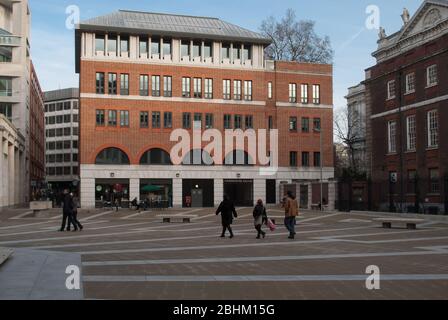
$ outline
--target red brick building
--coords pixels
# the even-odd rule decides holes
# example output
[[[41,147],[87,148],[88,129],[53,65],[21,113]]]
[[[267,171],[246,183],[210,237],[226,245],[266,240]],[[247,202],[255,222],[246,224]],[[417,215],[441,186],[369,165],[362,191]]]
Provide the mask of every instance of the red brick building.
[[[33,200],[32,195],[36,193],[40,189],[44,189],[45,175],[45,129],[44,106],[44,96],[39,83],[34,66],[31,61],[29,106],[29,168],[31,188],[30,189],[31,200]]]
[[[425,1],[412,18],[405,10],[403,17],[403,28],[390,36],[380,33],[379,48],[373,55],[377,60],[377,64],[366,71],[367,119],[367,133],[369,162],[374,186],[373,201],[376,209],[409,212],[443,212],[448,203],[448,172],[447,168],[448,158],[448,129],[442,125],[448,118],[448,1]]]
[[[76,47],[77,71],[80,75],[80,151],[81,201],[84,207],[97,206],[116,197],[125,200],[150,197],[164,201],[174,206],[214,206],[220,202],[224,193],[229,194],[238,205],[252,205],[259,197],[269,203],[277,203],[284,191],[290,188],[302,199],[302,206],[309,207],[312,201],[312,183],[320,179],[322,158],[325,183],[334,178],[332,125],[333,117],[332,84],[332,66],[275,61],[265,61],[264,48],[271,42],[258,34],[214,18],[194,17],[127,11],[121,11],[82,22],[76,31]],[[175,129],[182,128],[190,132],[198,126],[202,129],[216,129],[223,133],[227,129],[278,129],[279,168],[274,174],[267,176],[260,174],[261,163],[253,157],[246,143],[243,149],[227,153],[223,146],[222,159],[223,164],[206,161],[216,155],[202,151],[208,143],[192,147],[182,164],[174,165],[169,155],[176,142],[170,142],[170,136]],[[324,187],[326,199],[331,203],[334,198],[334,190],[331,184]],[[320,131],[322,127],[323,155],[320,150]]]

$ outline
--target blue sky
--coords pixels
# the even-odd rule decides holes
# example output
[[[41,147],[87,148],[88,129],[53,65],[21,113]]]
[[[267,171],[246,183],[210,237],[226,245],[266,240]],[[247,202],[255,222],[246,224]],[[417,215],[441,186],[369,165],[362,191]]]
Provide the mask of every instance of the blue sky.
[[[271,15],[281,18],[289,7],[294,9],[299,19],[310,19],[316,21],[317,34],[329,36],[335,51],[334,66],[334,104],[336,108],[344,107],[347,88],[363,80],[365,69],[375,63],[370,54],[377,48],[377,30],[368,30],[365,26],[367,5],[376,5],[380,10],[380,23],[389,35],[402,27],[401,15],[403,7],[407,7],[412,15],[421,4],[422,0],[279,0],[228,0],[222,1],[204,0],[42,0],[30,0],[32,20],[31,53],[43,90],[50,90],[78,85],[78,78],[74,69],[74,32],[65,27],[66,15],[66,8],[71,5],[79,6],[81,20],[123,9],[216,17],[252,30],[257,31],[263,19]]]

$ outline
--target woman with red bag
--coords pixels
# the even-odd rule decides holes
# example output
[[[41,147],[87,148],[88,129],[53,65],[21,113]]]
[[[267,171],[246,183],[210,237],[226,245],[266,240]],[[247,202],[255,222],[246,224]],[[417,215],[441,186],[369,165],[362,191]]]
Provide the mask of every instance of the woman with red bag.
[[[262,232],[262,226],[263,224],[267,224],[268,220],[265,206],[263,204],[263,200],[259,199],[253,211],[254,223],[255,229],[256,229],[258,233],[257,235],[257,239],[260,239],[261,237],[265,238],[266,234],[263,230]]]

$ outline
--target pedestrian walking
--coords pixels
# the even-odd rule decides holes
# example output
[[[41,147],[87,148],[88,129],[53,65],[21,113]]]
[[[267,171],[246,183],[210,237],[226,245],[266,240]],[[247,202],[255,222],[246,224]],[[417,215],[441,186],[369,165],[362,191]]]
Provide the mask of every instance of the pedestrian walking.
[[[261,237],[265,238],[266,234],[263,230],[262,232],[262,226],[263,224],[267,224],[267,219],[268,221],[265,205],[264,207],[263,202],[260,198],[253,210],[254,224],[255,228],[257,231],[257,239],[260,239]]]
[[[216,212],[216,216],[217,215],[221,214],[222,224],[222,231],[221,238],[225,237],[226,230],[228,230],[230,234],[230,238],[233,238],[234,236],[231,226],[233,222],[233,218],[237,218],[237,213],[234,206],[233,202],[229,199],[227,195],[225,195],[223,200],[219,206]]]
[[[77,216],[79,204],[79,198],[75,195],[73,193],[69,193],[72,198],[73,203],[72,218],[72,223],[75,229],[76,232],[78,227],[81,232],[83,229],[83,228],[82,224],[78,221]],[[70,229],[70,220],[68,225],[67,229]]]
[[[296,234],[295,229],[296,218],[298,215],[298,203],[295,197],[292,193],[293,192],[288,191],[284,206],[285,212],[285,225],[289,232],[290,232],[289,239],[294,239]]]
[[[119,201],[118,197],[116,198],[115,199],[114,203],[117,213],[119,210]]]
[[[63,207],[63,215],[62,224],[60,230],[58,230],[62,232],[65,231],[65,227],[68,219],[68,224],[67,231],[70,231],[70,224],[73,224],[72,219],[72,213],[74,205],[73,204],[73,200],[67,189],[64,192],[62,207]],[[77,231],[77,226],[75,226],[75,231]]]

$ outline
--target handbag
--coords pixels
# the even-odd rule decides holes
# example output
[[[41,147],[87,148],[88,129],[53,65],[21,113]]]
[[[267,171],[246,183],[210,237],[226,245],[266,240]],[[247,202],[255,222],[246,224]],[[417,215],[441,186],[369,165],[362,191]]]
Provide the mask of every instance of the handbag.
[[[271,219],[268,219],[267,222],[269,228],[271,232],[275,231],[276,230],[276,226]]]

